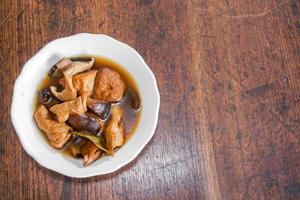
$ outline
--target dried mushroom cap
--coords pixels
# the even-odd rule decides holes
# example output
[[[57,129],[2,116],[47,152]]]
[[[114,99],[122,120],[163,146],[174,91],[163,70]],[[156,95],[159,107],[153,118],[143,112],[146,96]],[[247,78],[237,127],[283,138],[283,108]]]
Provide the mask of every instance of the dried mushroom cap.
[[[95,161],[99,158],[100,158],[103,152],[93,143],[89,141],[81,147],[81,153],[83,157],[84,161],[84,166],[88,166],[89,165]]]
[[[99,122],[99,121],[94,118],[78,113],[75,112],[71,113],[69,117],[68,122],[76,131],[84,131],[94,133],[100,132],[102,128],[100,123]]]
[[[47,88],[42,89],[39,93],[39,102],[42,104],[48,104],[50,103],[52,99],[52,95],[50,90]]]
[[[135,109],[135,110],[139,110],[141,106],[141,101],[139,95],[137,91],[131,88],[128,88],[126,92],[126,96],[127,94],[131,102],[131,107]]]
[[[114,150],[118,147],[122,146],[125,140],[125,125],[123,119],[123,114],[124,116],[123,110],[119,107],[114,107],[112,110],[111,116],[108,122],[106,128],[105,126],[104,133],[106,142],[106,146],[109,153],[110,154],[114,154]]]
[[[70,113],[75,112],[81,113],[82,114],[86,112],[87,110],[86,105],[83,100],[81,96],[74,100],[55,105],[50,108],[50,111],[55,114],[58,121],[59,122],[64,122],[68,120]]]
[[[51,146],[55,148],[60,149],[64,147],[64,146],[69,140],[72,136],[73,135],[69,133],[72,131],[72,128],[68,126],[68,125],[64,123],[60,123],[50,118],[50,113],[47,108],[43,105],[40,105],[34,115],[35,120],[38,126],[45,134]]]
[[[62,68],[63,70],[66,66],[71,65],[72,61],[71,60],[67,58],[64,58],[61,60],[53,66],[50,70],[48,74],[51,77],[61,77],[62,75]]]
[[[74,62],[75,61],[88,62],[92,60],[94,58],[92,57],[74,57],[69,59]]]
[[[88,70],[93,67],[93,65],[95,61],[95,60],[92,56],[91,59],[87,61],[72,61],[71,65],[67,65],[66,67],[61,70],[68,75],[72,76],[76,74],[78,74],[87,70]]]
[[[76,74],[80,73],[89,69],[93,66],[95,59],[91,57],[91,60],[85,62],[81,61],[75,61],[70,64],[68,59],[64,60],[64,59],[59,63],[57,64],[57,68],[62,71],[63,74],[66,81],[65,88],[62,92],[57,92],[57,88],[53,86],[50,87],[52,94],[60,100],[63,101],[69,101],[75,99],[77,96],[77,92],[75,88],[73,86],[72,76]]]
[[[100,117],[100,119],[105,120],[108,116],[111,108],[111,104],[107,102],[105,102],[98,100],[90,98],[88,98],[86,104],[89,109],[93,111],[96,115]]]

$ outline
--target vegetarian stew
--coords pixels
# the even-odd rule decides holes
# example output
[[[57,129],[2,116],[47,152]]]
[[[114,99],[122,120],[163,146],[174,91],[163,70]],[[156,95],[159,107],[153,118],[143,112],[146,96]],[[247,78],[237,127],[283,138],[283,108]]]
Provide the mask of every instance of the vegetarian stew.
[[[130,137],[134,132],[140,119],[141,109],[141,101],[139,96],[138,88],[134,80],[128,72],[120,65],[106,58],[91,56],[84,56],[72,58],[64,58],[54,65],[39,85],[37,94],[34,118],[39,128],[45,135],[50,145],[64,153],[72,156],[75,158],[83,158],[83,165],[86,167],[104,155],[113,155]]]

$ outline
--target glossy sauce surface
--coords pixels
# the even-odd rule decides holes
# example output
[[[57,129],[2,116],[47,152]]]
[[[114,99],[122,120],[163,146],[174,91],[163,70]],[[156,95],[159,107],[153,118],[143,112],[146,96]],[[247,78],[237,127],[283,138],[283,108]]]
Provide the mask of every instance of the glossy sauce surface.
[[[95,62],[93,67],[91,69],[109,68],[117,71],[120,75],[126,86],[125,94],[121,101],[115,104],[112,104],[112,108],[115,106],[119,106],[123,109],[124,113],[124,118],[126,133],[126,137],[125,144],[134,133],[140,120],[141,112],[142,107],[138,110],[133,109],[131,105],[133,100],[133,95],[136,94],[140,97],[138,87],[133,78],[126,69],[117,63],[109,59],[101,57],[95,56],[91,56],[95,58]],[[59,78],[54,78],[50,77],[46,73],[45,77],[38,86],[38,90],[36,95],[35,104],[35,110],[40,105],[39,101],[38,92],[45,88],[49,88],[51,86],[56,86],[59,91],[63,89],[59,82]],[[68,148],[68,144],[67,147],[62,150],[63,154],[72,156]],[[53,105],[61,102],[57,101],[53,101],[54,103]],[[83,57],[87,57],[85,54]],[[82,56],[77,56],[80,57]],[[141,103],[142,106],[142,102]]]

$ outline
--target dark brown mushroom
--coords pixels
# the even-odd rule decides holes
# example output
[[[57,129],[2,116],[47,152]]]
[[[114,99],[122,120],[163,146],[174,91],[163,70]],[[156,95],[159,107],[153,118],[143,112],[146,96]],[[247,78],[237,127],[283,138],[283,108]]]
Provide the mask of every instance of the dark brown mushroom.
[[[48,74],[51,77],[61,77],[63,76],[62,71],[62,69],[66,68],[67,66],[72,64],[72,61],[71,60],[67,58],[64,58],[61,60],[53,66],[50,70]]]
[[[105,102],[98,100],[90,98],[88,98],[87,101],[87,107],[103,120],[105,120],[108,116],[111,108],[111,104],[107,102]]]
[[[52,99],[52,95],[50,89],[46,88],[42,89],[39,93],[39,101],[40,103],[45,105],[50,103]]]
[[[131,99],[131,104],[132,108],[136,109],[134,110],[139,110],[141,106],[140,99],[138,92],[132,89],[131,89],[128,91]]]
[[[102,127],[98,120],[94,119],[96,118],[89,117],[85,115],[78,113],[74,112],[69,115],[68,124],[69,122],[70,126],[74,128],[74,130],[80,131],[84,131],[93,133],[97,133],[101,131]]]

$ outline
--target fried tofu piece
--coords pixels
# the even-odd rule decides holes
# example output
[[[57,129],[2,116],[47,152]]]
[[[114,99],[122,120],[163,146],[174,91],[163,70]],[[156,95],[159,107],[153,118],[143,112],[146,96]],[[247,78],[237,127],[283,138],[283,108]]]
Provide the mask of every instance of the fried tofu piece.
[[[96,73],[97,75],[97,70],[92,70],[90,71],[81,73],[74,76],[73,76],[72,80],[73,86],[77,91],[79,95],[83,95],[90,96],[93,94],[93,90],[95,81]],[[59,82],[62,86],[65,86],[66,82],[65,78],[61,78]]]
[[[87,110],[85,102],[83,101],[81,96],[75,100],[69,101],[59,104],[57,104],[51,107],[50,110],[51,112],[55,114],[58,122],[64,122],[68,120],[70,113],[75,112],[82,114],[84,114]]]
[[[98,71],[98,72],[96,76],[93,94],[93,98],[103,101],[110,102],[116,102],[120,101],[123,97],[125,89],[125,84],[118,73],[115,71],[107,68],[103,68]]]
[[[44,105],[40,105],[36,111],[34,115],[34,118],[38,126],[45,134],[51,146],[56,147],[54,148],[61,149],[67,142],[72,136],[71,132],[72,128],[67,125],[68,124],[58,122],[52,119],[48,110]]]

